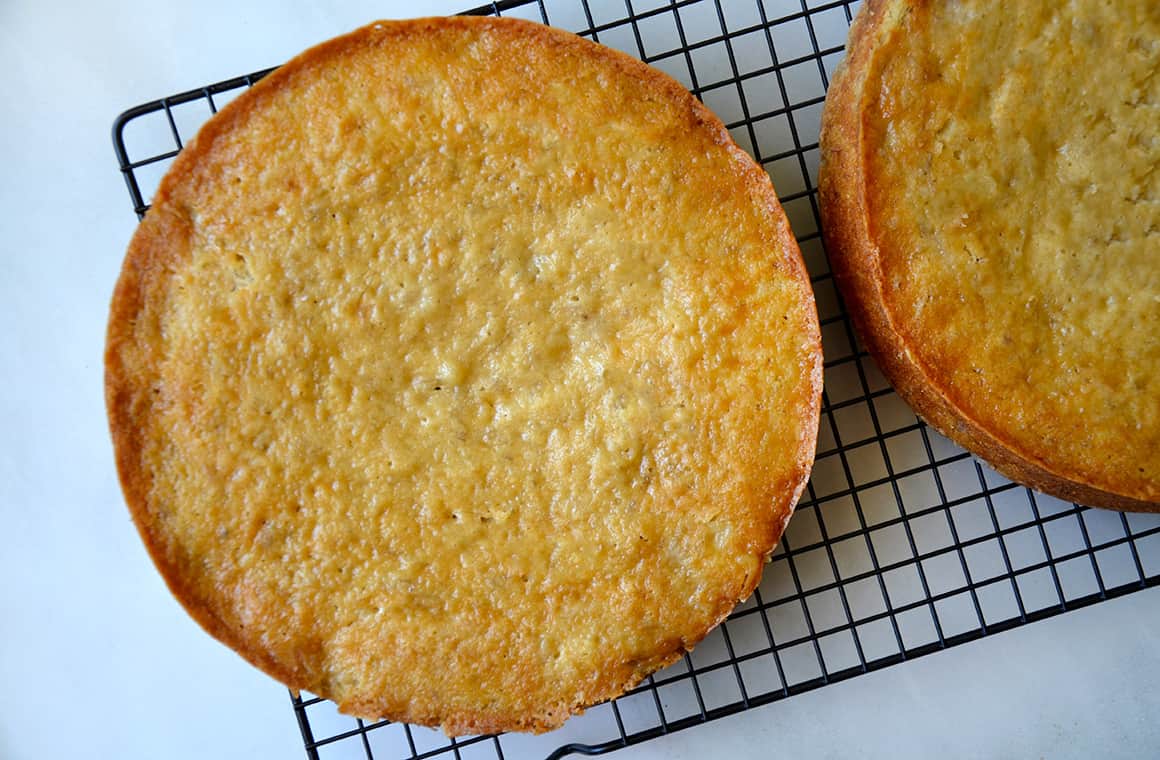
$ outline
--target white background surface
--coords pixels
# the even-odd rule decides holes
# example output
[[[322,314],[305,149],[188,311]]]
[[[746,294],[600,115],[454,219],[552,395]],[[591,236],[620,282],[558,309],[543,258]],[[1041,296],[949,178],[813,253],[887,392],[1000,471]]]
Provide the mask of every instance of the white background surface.
[[[278,63],[309,45],[377,18],[454,11],[465,5],[451,0],[256,3],[78,4],[72,11],[29,0],[0,1],[0,420],[0,759],[17,760],[65,757],[304,758],[286,691],[202,633],[170,598],[137,539],[115,481],[102,401],[101,357],[107,302],[134,222],[108,137],[112,119],[127,106]],[[1014,757],[1156,756],[1159,752],[1160,590],[1151,590],[1000,635],[620,752],[617,757],[791,756]]]

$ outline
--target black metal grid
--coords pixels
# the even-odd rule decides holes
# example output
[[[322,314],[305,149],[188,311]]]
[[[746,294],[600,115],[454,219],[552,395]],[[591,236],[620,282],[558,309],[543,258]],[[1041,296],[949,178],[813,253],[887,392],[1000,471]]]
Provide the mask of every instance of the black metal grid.
[[[758,590],[693,652],[618,700],[592,708],[556,732],[538,737],[513,734],[449,739],[430,729],[384,722],[368,723],[338,715],[331,703],[304,694],[291,699],[309,758],[558,757],[571,753],[599,754],[1160,583],[1160,517],[1082,508],[1013,484],[923,424],[897,396],[858,342],[832,281],[820,237],[816,190],[820,113],[829,78],[842,55],[847,27],[859,3],[800,0],[507,0],[467,12],[478,15],[514,15],[562,27],[634,55],[674,76],[725,120],[736,140],[770,172],[800,244],[815,287],[823,334],[826,379],[817,459],[811,482]],[[266,70],[138,106],[119,116],[114,127],[114,145],[135,212],[144,215],[148,195],[186,138],[223,103],[259,79]]]

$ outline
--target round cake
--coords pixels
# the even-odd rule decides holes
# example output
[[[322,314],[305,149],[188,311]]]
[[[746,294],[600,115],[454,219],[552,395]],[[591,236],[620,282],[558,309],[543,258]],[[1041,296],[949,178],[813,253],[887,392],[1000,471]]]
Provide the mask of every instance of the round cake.
[[[1017,481],[1075,502],[1120,509],[1154,511],[1160,509],[1160,125],[1160,8],[1154,0],[987,2],[867,0],[851,29],[847,57],[835,75],[822,118],[820,193],[825,239],[836,279],[864,343],[902,396],[932,425]]]
[[[690,649],[753,590],[806,482],[813,458],[822,380],[819,332],[810,282],[768,176],[732,141],[722,123],[674,81],[637,61],[564,32],[517,20],[457,18],[377,23],[311,49],[277,70],[216,115],[176,159],[129,247],[112,302],[106,357],[107,404],[122,488],[142,539],[175,596],[207,631],[288,686],[331,698],[348,714],[441,726],[450,734],[551,729],[588,705],[616,696]]]

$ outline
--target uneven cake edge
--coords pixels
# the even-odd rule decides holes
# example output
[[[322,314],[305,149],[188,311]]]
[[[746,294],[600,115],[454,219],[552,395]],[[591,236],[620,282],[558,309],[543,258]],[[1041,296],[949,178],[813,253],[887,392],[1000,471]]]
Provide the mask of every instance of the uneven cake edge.
[[[132,238],[112,299],[105,352],[105,395],[118,475],[133,521],[149,554],[174,597],[206,632],[238,653],[251,664],[296,691],[306,690],[327,697],[304,673],[293,670],[237,636],[209,607],[199,603],[180,573],[174,550],[155,527],[149,508],[150,473],[139,465],[144,441],[134,419],[150,405],[148,385],[159,376],[147,353],[136,348],[133,327],[139,313],[152,307],[157,290],[152,286],[173,264],[181,260],[189,243],[189,222],[165,202],[212,149],[216,139],[260,104],[264,95],[288,83],[300,70],[344,51],[391,36],[418,35],[433,27],[485,25],[514,34],[537,37],[547,46],[567,47],[604,60],[607,64],[647,84],[661,96],[685,101],[699,126],[713,134],[715,142],[736,155],[736,174],[728,180],[744,185],[752,196],[764,198],[779,234],[777,255],[785,258],[787,275],[797,280],[803,295],[803,333],[814,350],[807,378],[809,407],[798,411],[800,434],[788,491],[769,509],[784,518],[763,541],[757,571],[723,594],[712,617],[698,636],[678,642],[643,662],[624,664],[622,671],[574,703],[550,705],[537,714],[450,712],[436,714],[424,709],[390,710],[373,701],[339,703],[340,711],[362,717],[442,727],[448,735],[518,731],[544,732],[559,727],[571,716],[627,691],[653,672],[677,660],[722,622],[737,604],[750,596],[760,581],[763,564],[773,552],[808,481],[816,448],[823,378],[820,331],[808,273],[768,175],[734,142],[723,123],[671,77],[621,52],[591,43],[567,32],[513,18],[450,17],[376,22],[318,45],[293,58],[222,109],[180,153],[155,194],[152,207]],[[126,356],[134,356],[139,368],[126,367]]]
[[[1158,512],[1160,505],[1154,494],[1132,493],[1120,483],[1091,483],[1078,474],[1044,461],[972,418],[952,397],[936,371],[921,361],[895,327],[882,290],[883,281],[878,243],[870,237],[866,170],[863,160],[863,97],[877,48],[907,7],[905,0],[866,0],[850,29],[846,56],[833,76],[823,110],[820,145],[819,197],[823,237],[833,273],[858,334],[898,393],[931,426],[992,465],[999,473],[1023,485],[1073,502],[1123,511]]]

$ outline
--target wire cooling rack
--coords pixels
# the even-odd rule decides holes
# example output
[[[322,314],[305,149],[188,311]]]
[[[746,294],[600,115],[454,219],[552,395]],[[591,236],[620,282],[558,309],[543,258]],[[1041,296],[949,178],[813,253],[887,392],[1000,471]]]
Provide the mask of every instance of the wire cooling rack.
[[[618,700],[598,706],[551,734],[448,738],[430,729],[386,722],[369,723],[338,715],[332,703],[304,694],[291,700],[309,758],[504,758],[599,754],[1160,583],[1160,517],[1082,508],[1013,484],[917,420],[859,344],[832,281],[821,241],[816,193],[819,123],[826,87],[839,59],[857,2],[759,0],[510,0],[469,11],[478,15],[513,15],[559,26],[641,58],[676,78],[725,120],[736,140],[769,171],[798,238],[816,291],[825,355],[825,389],[816,464],[811,482],[757,592],[690,654]],[[221,105],[261,78],[263,71],[148,103],[123,113],[114,124],[114,144],[135,212],[142,216],[157,182],[188,136]]]

